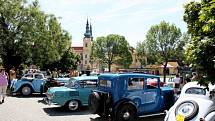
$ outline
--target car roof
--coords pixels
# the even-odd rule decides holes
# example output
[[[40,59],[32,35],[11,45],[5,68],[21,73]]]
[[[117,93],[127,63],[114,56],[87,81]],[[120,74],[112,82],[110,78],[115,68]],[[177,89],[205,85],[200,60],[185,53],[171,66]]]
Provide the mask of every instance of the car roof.
[[[90,79],[97,80],[99,78],[96,76],[79,76],[77,77],[72,77],[73,79],[78,80],[89,80]]]
[[[121,77],[134,76],[142,76],[155,78],[159,78],[159,76],[150,74],[136,73],[102,73],[104,74],[100,74],[99,77],[101,76],[101,77],[105,76],[104,77],[106,76],[111,77]]]
[[[197,84],[199,83],[195,81],[193,82],[188,82],[187,85],[186,83],[182,89],[181,93],[185,93],[185,91],[189,88],[204,88],[202,89],[206,88],[206,87],[199,84]],[[208,88],[209,86],[209,90],[215,89],[215,85],[209,84]]]

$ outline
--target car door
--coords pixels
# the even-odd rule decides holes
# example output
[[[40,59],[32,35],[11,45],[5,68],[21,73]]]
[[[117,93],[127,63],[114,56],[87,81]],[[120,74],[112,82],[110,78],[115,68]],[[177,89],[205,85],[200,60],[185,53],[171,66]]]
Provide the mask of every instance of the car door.
[[[32,83],[33,83],[33,87],[36,92],[40,92],[41,90],[41,86],[42,86],[44,82],[43,75],[41,74],[35,74],[34,77],[34,79]]]
[[[159,83],[159,78],[146,77],[146,79],[145,77],[146,83],[144,87],[144,95],[145,99],[144,104],[144,113],[148,113],[155,112],[155,113],[160,110],[160,99],[159,101],[161,94],[161,92],[159,84],[160,82]],[[153,83],[153,84],[149,82],[156,82],[158,83]]]
[[[79,90],[80,97],[79,97],[82,102],[82,104],[86,105],[87,103],[88,105],[88,98],[90,94],[93,89],[96,89],[97,85],[97,80],[93,79],[87,79],[89,80],[84,80],[80,81],[80,84],[81,88]]]
[[[143,112],[144,110],[144,105],[143,107],[145,98],[144,91],[145,93],[144,88],[144,77],[139,77],[131,76],[133,77],[128,77],[126,83],[127,81],[127,88],[126,92],[121,92],[121,94],[125,94],[125,98],[126,96],[127,98],[132,100],[135,104],[137,107],[139,112]]]

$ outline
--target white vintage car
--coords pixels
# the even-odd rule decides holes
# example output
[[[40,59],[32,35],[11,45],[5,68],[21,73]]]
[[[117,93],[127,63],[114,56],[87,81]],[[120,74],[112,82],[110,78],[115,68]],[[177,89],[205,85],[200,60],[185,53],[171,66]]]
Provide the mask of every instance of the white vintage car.
[[[185,84],[181,91],[181,93],[178,99],[175,103],[169,110],[166,115],[164,121],[215,121],[215,86],[210,84],[208,90],[206,87],[202,86],[201,86],[196,82],[190,82],[186,84]]]

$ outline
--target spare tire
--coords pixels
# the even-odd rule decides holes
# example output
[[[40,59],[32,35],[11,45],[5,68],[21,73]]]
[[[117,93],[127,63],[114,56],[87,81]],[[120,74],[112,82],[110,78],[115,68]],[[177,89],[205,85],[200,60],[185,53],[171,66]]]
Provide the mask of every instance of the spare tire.
[[[179,104],[178,105],[175,110],[175,114],[176,116],[180,113],[183,115],[183,113],[187,115],[184,115],[185,117],[185,119],[183,120],[188,121],[192,119],[198,114],[199,108],[198,104],[194,101],[190,100],[186,100],[188,101],[184,101]]]
[[[101,102],[100,99],[101,99],[98,93],[99,92],[93,92],[89,95],[88,104],[88,105],[90,113],[95,114],[99,111],[99,107]]]

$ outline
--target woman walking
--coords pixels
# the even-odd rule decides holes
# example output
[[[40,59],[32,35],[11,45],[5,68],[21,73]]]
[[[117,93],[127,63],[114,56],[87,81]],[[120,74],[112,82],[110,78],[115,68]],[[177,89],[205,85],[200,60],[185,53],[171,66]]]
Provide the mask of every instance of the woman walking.
[[[0,66],[0,104],[4,103],[4,101],[6,94],[7,87],[8,83],[8,78],[4,68],[1,68]]]

